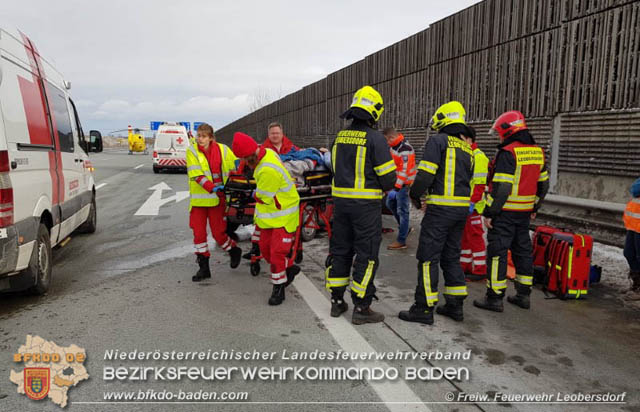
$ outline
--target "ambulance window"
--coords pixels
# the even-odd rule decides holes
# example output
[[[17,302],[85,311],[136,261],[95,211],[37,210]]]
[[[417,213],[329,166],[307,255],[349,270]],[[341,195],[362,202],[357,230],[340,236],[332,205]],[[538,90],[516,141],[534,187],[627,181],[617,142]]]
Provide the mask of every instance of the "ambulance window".
[[[63,93],[49,82],[47,93],[54,117],[54,122],[58,133],[60,144],[59,150],[65,152],[74,152],[75,147],[74,142],[69,111],[66,99]]]
[[[87,153],[87,145],[86,138],[83,131],[79,118],[76,107],[73,100],[69,99],[69,103],[71,104],[72,112],[71,110],[72,121],[72,125],[74,126],[77,136],[79,146]]]

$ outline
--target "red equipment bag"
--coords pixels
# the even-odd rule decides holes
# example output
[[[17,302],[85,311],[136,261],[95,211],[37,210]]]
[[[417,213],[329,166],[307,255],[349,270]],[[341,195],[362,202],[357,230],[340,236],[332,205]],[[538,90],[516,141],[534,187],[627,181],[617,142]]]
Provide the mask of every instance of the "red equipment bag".
[[[533,238],[533,258],[534,270],[546,271],[547,263],[546,253],[554,233],[561,232],[559,229],[548,226],[538,226],[535,230]]]
[[[546,290],[555,293],[560,299],[579,299],[584,297],[588,294],[590,267],[593,244],[592,236],[564,232],[555,232],[547,249],[547,275],[545,284]]]

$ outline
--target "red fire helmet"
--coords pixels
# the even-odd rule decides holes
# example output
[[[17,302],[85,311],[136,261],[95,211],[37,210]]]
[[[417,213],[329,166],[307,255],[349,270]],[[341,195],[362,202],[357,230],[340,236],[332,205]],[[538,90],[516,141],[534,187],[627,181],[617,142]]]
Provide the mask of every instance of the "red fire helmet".
[[[519,131],[528,129],[526,124],[524,115],[521,112],[513,110],[515,111],[509,111],[502,114],[497,118],[491,128],[490,133],[497,133],[502,141]]]

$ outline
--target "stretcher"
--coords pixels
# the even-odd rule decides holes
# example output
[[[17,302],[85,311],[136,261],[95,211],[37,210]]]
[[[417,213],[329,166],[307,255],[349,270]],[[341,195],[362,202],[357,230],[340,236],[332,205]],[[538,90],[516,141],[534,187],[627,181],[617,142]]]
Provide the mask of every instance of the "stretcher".
[[[333,200],[331,196],[331,181],[332,177],[330,171],[308,171],[303,174],[304,183],[296,186],[300,197],[299,214],[299,224],[295,234],[295,239],[290,258],[299,264],[303,258],[303,241],[310,241],[315,237],[318,231],[322,229],[326,230],[329,238],[331,237],[331,221],[333,213]],[[255,209],[255,200],[252,195],[256,187],[256,181],[242,174],[231,174],[225,186],[224,191],[227,196],[227,223],[234,225],[244,225],[253,224],[253,217]],[[260,262],[262,256],[251,255],[250,273],[256,277],[260,272]]]

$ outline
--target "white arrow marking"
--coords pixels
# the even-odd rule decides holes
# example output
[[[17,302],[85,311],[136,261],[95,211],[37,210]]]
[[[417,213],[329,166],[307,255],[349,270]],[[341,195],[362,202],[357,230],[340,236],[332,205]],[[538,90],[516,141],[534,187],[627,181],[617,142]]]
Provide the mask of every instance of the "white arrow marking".
[[[189,197],[189,191],[179,191],[167,198],[162,198],[162,191],[168,191],[172,190],[164,181],[149,188],[149,190],[153,190],[153,192],[141,207],[136,211],[135,216],[157,216],[159,213],[160,207],[166,204],[174,201],[177,203]]]

